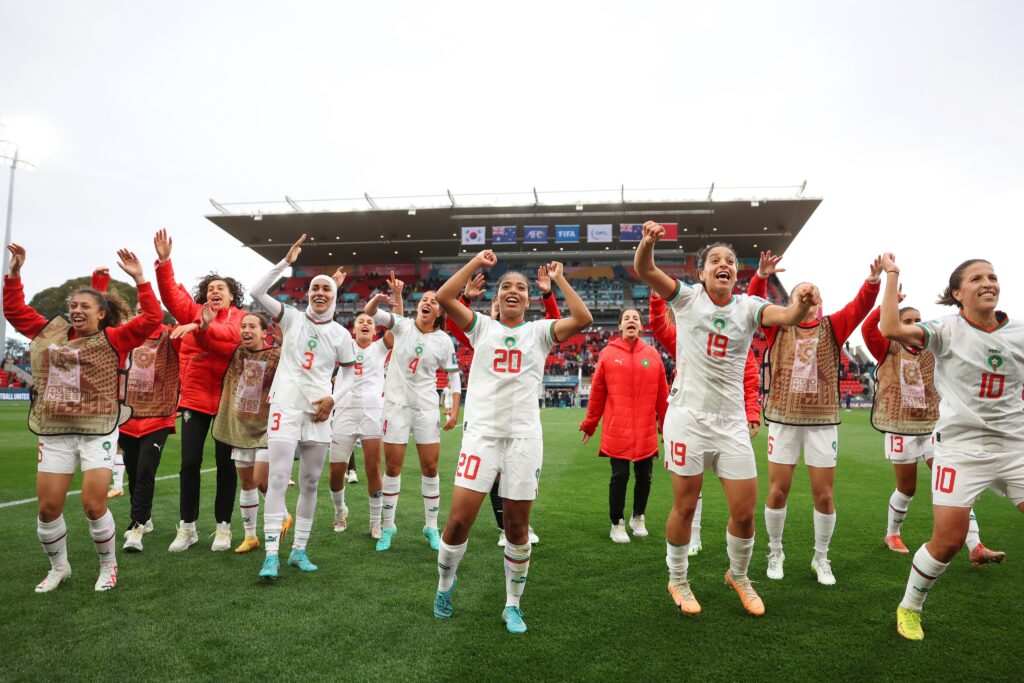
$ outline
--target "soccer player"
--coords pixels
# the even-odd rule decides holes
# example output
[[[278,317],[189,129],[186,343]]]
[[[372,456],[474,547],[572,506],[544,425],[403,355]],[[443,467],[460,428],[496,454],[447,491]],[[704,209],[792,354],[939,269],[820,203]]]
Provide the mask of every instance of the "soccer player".
[[[266,334],[269,323],[262,313],[248,312],[241,319],[241,344],[234,347],[230,354],[230,361],[223,377],[220,401],[212,432],[215,439],[232,447],[232,456],[240,481],[239,508],[244,530],[244,538],[234,553],[243,554],[260,547],[256,531],[260,490],[266,495],[269,472],[269,454],[267,450],[267,425],[270,413],[269,393],[280,359],[281,347],[267,347]],[[208,307],[204,307],[202,317],[207,326],[197,331],[196,337],[201,348],[231,343],[215,340],[208,335],[208,322],[212,316]]]
[[[143,313],[122,325],[129,311],[121,300],[85,287],[70,295],[68,317],[58,316],[48,321],[25,302],[20,273],[26,258],[26,249],[14,243],[7,246],[11,256],[4,282],[3,299],[4,316],[18,332],[29,338],[34,394],[28,420],[29,430],[40,436],[37,467],[38,537],[51,562],[51,569],[35,590],[41,593],[55,590],[71,573],[67,550],[67,528],[62,514],[66,496],[76,468],[82,469],[81,497],[90,532],[100,559],[100,573],[94,588],[98,591],[112,590],[117,584],[114,519],[106,505],[119,421],[128,412],[121,404],[118,376],[131,350],[144,343],[163,321],[160,306],[135,254],[125,249],[118,250],[119,267],[134,279]]]
[[[374,323],[391,331],[395,341],[384,387],[383,438],[386,466],[383,482],[382,534],[376,545],[376,551],[387,551],[391,546],[396,531],[395,520],[406,447],[410,433],[415,437],[421,471],[421,492],[424,504],[425,522],[422,532],[432,548],[437,550],[440,539],[437,523],[440,497],[440,481],[437,469],[440,450],[440,428],[436,373],[442,367],[448,374],[453,397],[453,408],[443,428],[446,432],[454,427],[458,419],[461,396],[461,383],[453,342],[444,331],[444,313],[438,303],[434,292],[428,291],[421,296],[414,319],[378,311],[378,299],[370,299],[363,312],[373,317]]]
[[[838,312],[819,318],[820,294],[812,284],[819,307],[809,311],[799,324],[766,329],[768,344],[765,354],[770,376],[765,392],[764,416],[769,425],[768,447],[769,489],[764,512],[769,539],[767,578],[779,580],[784,577],[783,533],[787,512],[786,506],[796,465],[802,451],[810,482],[813,500],[814,552],[810,564],[819,584],[830,586],[837,583],[827,554],[836,522],[834,502],[834,485],[838,448],[838,431],[840,403],[839,375],[843,345],[871,310],[880,288],[881,256],[870,264],[868,278],[862,283],[855,298]],[[750,283],[750,289],[764,291],[765,281],[755,276]]]
[[[621,335],[611,340],[601,352],[591,382],[590,396],[586,416],[580,427],[585,445],[593,435],[599,422],[604,422],[598,455],[609,459],[612,473],[609,486],[610,538],[615,543],[630,543],[624,518],[626,491],[632,463],[635,478],[632,514],[628,525],[637,538],[646,538],[645,513],[652,480],[653,462],[658,454],[658,435],[666,412],[668,390],[664,365],[659,352],[639,337],[643,327],[641,313],[632,307],[622,310],[618,327]]]
[[[307,308],[303,314],[268,295],[268,289],[298,257],[306,237],[304,233],[290,248],[285,257],[252,287],[253,299],[270,312],[283,333],[280,360],[271,388],[268,426],[269,476],[264,515],[265,560],[259,574],[260,578],[277,579],[280,571],[279,547],[282,524],[285,518],[285,496],[297,444],[300,454],[299,489],[292,549],[287,563],[307,573],[319,568],[309,560],[306,550],[311,531],[319,481],[331,439],[330,413],[352,385],[355,357],[351,334],[334,320],[337,285],[331,277],[319,274],[312,279],[307,294]],[[341,364],[332,395],[331,376],[337,364]]]
[[[881,310],[876,308],[865,320],[861,329],[864,341],[878,363],[876,370],[877,384],[871,416],[872,425],[883,434],[885,455],[893,464],[897,484],[888,503],[888,526],[884,542],[893,552],[909,554],[901,535],[901,529],[917,487],[917,462],[922,459],[932,469],[935,442],[934,431],[939,412],[939,396],[934,383],[935,356],[932,352],[889,342],[878,328]],[[966,543],[973,566],[1003,562],[1005,553],[988,549],[982,544],[975,514],[972,507]],[[899,312],[901,325],[913,325],[921,323],[920,311],[912,307],[900,307]],[[899,290],[898,303],[902,304],[905,295]]]
[[[438,552],[439,582],[434,604],[435,617],[450,618],[458,566],[466,550],[470,529],[493,482],[500,475],[500,491],[504,500],[506,604],[501,617],[510,633],[526,632],[520,604],[530,565],[531,546],[528,534],[530,510],[537,493],[543,458],[542,429],[536,395],[543,378],[545,362],[551,348],[591,325],[592,315],[564,276],[562,263],[548,263],[548,272],[563,294],[571,316],[567,318],[526,322],[523,317],[529,304],[529,283],[523,273],[507,272],[498,280],[499,321],[470,310],[455,298],[476,271],[497,265],[495,253],[484,249],[455,274],[436,293],[444,309],[466,333],[474,348],[463,435],[451,507]]]
[[[206,334],[235,345],[239,344],[244,290],[235,279],[210,273],[201,280],[191,294],[176,281],[171,260],[173,242],[166,230],[161,229],[154,235],[154,245],[158,258],[156,273],[161,300],[179,325],[171,336],[182,339],[179,357],[181,391],[178,406],[182,416],[180,490],[180,521],[176,537],[169,547],[169,552],[182,552],[198,542],[196,523],[199,514],[200,472],[206,438],[220,401],[220,383],[231,354],[208,352],[199,347],[195,334],[200,325],[199,315],[204,304],[209,303],[215,315]],[[237,477],[230,446],[214,441],[217,472],[214,512],[217,525],[211,550],[226,551],[231,545],[230,523],[234,505]]]
[[[908,325],[901,322],[898,309],[899,269],[892,254],[883,256],[883,267],[887,274],[879,328],[889,340],[931,352],[935,358],[934,381],[941,397],[937,424],[932,483],[934,526],[930,540],[916,551],[903,599],[897,610],[897,629],[901,636],[914,641],[924,639],[920,615],[927,594],[964,543],[968,534],[971,507],[987,487],[1004,496],[1024,513],[1024,417],[1021,410],[1021,396],[1024,389],[1024,326],[997,309],[1001,287],[991,263],[980,259],[965,260],[951,273],[948,285],[938,303],[958,307],[959,314],[920,324]]]
[[[700,286],[690,286],[672,278],[654,264],[654,247],[666,230],[661,225],[648,220],[634,257],[634,266],[640,278],[673,307],[677,324],[676,358],[679,366],[677,382],[671,392],[665,420],[666,466],[672,474],[674,501],[666,526],[669,591],[677,607],[686,614],[697,614],[702,610],[687,581],[691,521],[702,484],[704,468],[712,468],[722,483],[730,513],[726,539],[730,566],[724,581],[737,592],[746,611],[761,616],[765,608],[747,576],[754,543],[754,509],[757,491],[756,465],[745,420],[742,383],[747,356],[753,335],[759,326],[796,325],[817,303],[814,289],[802,284],[794,290],[791,305],[785,308],[748,295],[732,295],[737,277],[737,256],[731,246],[719,242],[706,246],[698,255]]]
[[[372,316],[362,313],[354,321],[355,358],[352,389],[346,394],[335,408],[332,420],[332,439],[330,449],[330,490],[335,509],[333,528],[337,533],[347,530],[348,507],[345,503],[345,487],[349,461],[358,439],[362,444],[369,499],[369,529],[372,540],[380,540],[382,533],[381,518],[383,501],[382,497],[381,458],[383,430],[382,424],[383,396],[385,380],[385,361],[394,344],[394,335],[388,330],[379,340],[374,340],[376,327]],[[391,295],[375,294],[376,301],[391,304],[400,317],[403,311],[402,300],[404,285],[392,272],[388,280]]]

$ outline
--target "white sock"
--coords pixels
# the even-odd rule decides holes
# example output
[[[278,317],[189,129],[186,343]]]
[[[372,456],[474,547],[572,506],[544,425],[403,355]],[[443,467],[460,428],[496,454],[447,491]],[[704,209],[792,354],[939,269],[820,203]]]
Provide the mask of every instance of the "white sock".
[[[302,550],[306,549],[311,532],[313,519],[309,517],[303,517],[296,515],[295,520],[295,529],[293,537],[293,549]]]
[[[196,530],[196,521],[191,522],[187,522],[181,521],[181,528],[188,529],[194,531]]]
[[[783,549],[782,540],[783,533],[787,511],[786,507],[775,509],[765,506],[765,521],[769,539],[769,544],[770,552],[775,553],[781,553]]]
[[[425,517],[425,526],[431,528],[438,528],[438,517],[440,493],[440,480],[438,475],[431,477],[421,476],[421,490],[423,498]]]
[[[981,543],[980,538],[980,531],[973,508],[971,508],[969,519],[969,528],[966,540],[966,544],[970,550],[974,550],[975,547]]]
[[[669,571],[670,579],[674,579],[687,580],[688,564],[688,551],[691,544],[676,545],[666,540],[666,564]]]
[[[340,514],[345,510],[345,489],[343,488],[339,491],[330,490],[332,502],[334,503],[335,513]]]
[[[827,558],[829,546],[834,530],[836,522],[836,513],[828,514],[824,514],[814,510],[813,515],[815,534],[814,551],[814,559],[818,560]]]
[[[519,545],[508,543],[504,549],[504,565],[506,581],[506,606],[512,606],[519,607],[521,597],[525,589],[530,564],[531,546],[528,541],[525,545]]]
[[[727,529],[726,535],[727,547],[727,552],[730,562],[730,570],[734,578],[738,578],[746,576],[753,551],[754,545],[754,537],[748,538],[741,538],[733,536]]]
[[[90,533],[95,545],[101,563],[116,564],[115,547],[115,538],[116,534],[115,523],[113,516],[109,509],[98,520],[87,519]]]
[[[901,527],[904,521],[913,497],[904,495],[898,489],[894,491],[889,500],[888,513],[888,526],[887,535],[901,535]]]
[[[258,489],[241,489],[239,496],[239,504],[240,514],[244,529],[245,538],[251,538],[256,536],[256,529],[259,504],[259,498]]]
[[[286,517],[286,513],[275,513],[265,510],[264,515],[264,544],[267,555],[277,555],[279,551],[279,546],[282,526]]]
[[[383,475],[383,486],[382,495],[383,499],[382,518],[382,528],[395,528],[395,520],[399,494],[401,486],[401,474],[394,477]]]
[[[458,566],[466,551],[468,540],[462,544],[458,545],[448,545],[442,540],[439,547],[438,558],[438,565],[439,575],[438,590],[443,591],[449,591],[456,577]]]
[[[382,493],[379,491],[369,496],[369,515],[370,523],[381,524],[383,497],[382,499]]]
[[[123,454],[119,449],[115,455],[112,470],[112,489],[123,489],[123,481],[125,472],[125,468],[123,460]]]
[[[689,545],[701,545],[701,529],[702,507],[702,495],[699,495],[691,525],[691,540]]]
[[[913,561],[904,596],[900,607],[921,611],[926,597],[932,586],[948,566],[948,563],[942,563],[933,558],[927,550],[926,545],[922,545],[914,555]]]
[[[43,522],[37,518],[37,535],[51,562],[51,568],[65,567],[69,566],[67,551],[67,529],[63,515],[50,522]]]

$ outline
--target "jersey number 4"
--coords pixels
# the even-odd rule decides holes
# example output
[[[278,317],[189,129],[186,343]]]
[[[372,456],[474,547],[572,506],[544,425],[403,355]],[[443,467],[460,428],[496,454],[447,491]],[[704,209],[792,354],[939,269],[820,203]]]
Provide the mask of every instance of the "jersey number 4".
[[[515,349],[504,349],[500,348],[495,350],[495,357],[493,363],[493,371],[496,373],[508,373],[512,374],[521,372],[522,358],[522,352]]]
[[[708,334],[707,351],[707,355],[716,358],[725,358],[729,340],[728,337],[711,332]]]

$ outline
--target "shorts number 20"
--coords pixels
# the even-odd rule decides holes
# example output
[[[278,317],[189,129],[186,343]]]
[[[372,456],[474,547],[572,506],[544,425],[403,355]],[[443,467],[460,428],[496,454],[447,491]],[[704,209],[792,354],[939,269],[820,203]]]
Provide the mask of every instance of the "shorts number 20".
[[[481,461],[477,455],[468,455],[461,452],[459,460],[456,477],[468,480],[474,480],[477,478]]]

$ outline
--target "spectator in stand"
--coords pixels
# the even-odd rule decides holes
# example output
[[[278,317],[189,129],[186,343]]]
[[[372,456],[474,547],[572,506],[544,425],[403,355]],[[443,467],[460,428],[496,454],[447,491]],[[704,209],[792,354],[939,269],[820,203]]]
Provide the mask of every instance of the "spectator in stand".
[[[646,538],[645,512],[651,486],[653,463],[658,454],[658,435],[667,407],[668,390],[664,368],[658,352],[639,337],[643,325],[640,312],[629,307],[620,314],[619,329],[622,337],[613,338],[600,354],[591,385],[587,414],[580,427],[583,443],[587,443],[603,418],[604,424],[598,456],[609,458],[612,472],[609,488],[609,505],[611,521],[610,539],[618,544],[631,542],[624,523],[625,497],[632,463],[635,477],[632,513],[629,526],[635,537]]]

